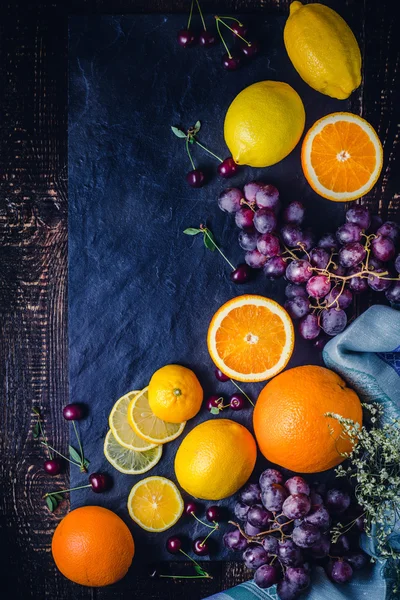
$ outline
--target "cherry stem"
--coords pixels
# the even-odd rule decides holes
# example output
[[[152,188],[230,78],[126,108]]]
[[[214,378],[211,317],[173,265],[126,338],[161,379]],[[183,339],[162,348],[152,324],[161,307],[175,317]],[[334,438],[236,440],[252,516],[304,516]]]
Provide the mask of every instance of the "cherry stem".
[[[219,21],[236,36],[240,39],[248,45],[246,46],[251,46],[251,43],[246,40],[246,39],[236,32],[226,23],[219,17],[216,17],[217,24]],[[242,24],[238,22],[240,26]]]
[[[215,531],[220,528],[219,527],[217,523],[216,523],[212,529],[205,538],[200,544],[200,546],[204,546],[204,545],[208,539],[214,532]]]
[[[239,391],[244,395],[253,407],[255,406],[254,404],[250,398],[241,388],[233,379],[229,380],[234,384]]]
[[[215,158],[221,163],[223,162],[223,159],[222,159],[199,142],[197,139],[193,138],[195,143],[199,146],[209,154],[211,155]]]
[[[224,17],[215,16],[215,20],[216,19],[232,20],[238,23],[238,25],[242,27],[243,25],[243,23],[241,21],[234,17],[230,16],[222,16]]]
[[[85,485],[72,488],[63,490],[56,491],[54,492],[47,493],[42,497],[44,498],[58,494],[61,494],[77,490],[91,487],[90,483],[89,485]]]
[[[190,10],[187,26],[188,31],[189,30],[191,22],[193,11],[194,4],[194,0],[192,0]]]
[[[213,244],[218,251],[225,260],[229,265],[232,269],[234,272],[235,268],[233,265],[224,254],[219,247],[211,237],[208,232],[207,228],[205,228],[199,227],[201,228],[203,232]]]
[[[203,15],[199,2],[199,0],[196,0],[196,3],[199,13],[203,26],[204,31],[208,31],[207,30],[204,19]]]
[[[222,42],[224,46],[226,51],[229,58],[232,59],[232,56],[228,47],[226,43],[220,30],[220,26],[219,24],[220,20],[219,17],[215,16],[217,31]]]
[[[192,166],[193,170],[196,170],[196,168],[191,155],[189,147],[189,136],[187,136],[186,139],[186,150]]]
[[[214,529],[216,528],[215,525],[210,525],[204,522],[197,517],[193,511],[190,514],[200,523],[205,526],[209,528]]]
[[[55,453],[60,456],[64,459],[72,464],[76,465],[74,466],[82,467],[82,465],[81,464],[70,459],[61,453],[44,442],[41,442],[41,444],[46,446]]]
[[[81,463],[81,468],[84,469],[84,455],[82,446],[80,438],[76,425],[75,420],[72,420],[72,422],[76,437],[79,447],[80,451]]]
[[[37,418],[37,422],[40,430],[40,433],[44,441],[40,442],[44,445],[45,445],[48,453],[49,459],[52,460],[53,456],[51,450],[52,450],[48,443],[47,439],[45,435],[44,430],[42,426],[41,415],[40,417],[40,412],[34,408],[33,410],[34,414],[36,414]]]

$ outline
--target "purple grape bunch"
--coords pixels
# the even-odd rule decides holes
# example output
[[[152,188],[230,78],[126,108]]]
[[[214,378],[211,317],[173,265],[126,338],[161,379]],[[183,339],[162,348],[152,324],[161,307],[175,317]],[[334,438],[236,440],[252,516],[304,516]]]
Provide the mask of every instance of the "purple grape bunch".
[[[285,291],[287,298],[285,307],[292,319],[297,321],[300,336],[308,340],[314,340],[315,347],[322,348],[326,341],[344,330],[348,321],[347,310],[351,309],[354,295],[371,290],[385,293],[386,299],[392,304],[400,304],[400,227],[392,221],[383,222],[379,215],[371,215],[366,207],[357,204],[346,212],[346,221],[333,233],[326,233],[317,242],[310,230],[304,227],[305,209],[300,201],[292,201],[281,211],[279,192],[275,186],[256,181],[245,184],[243,190],[236,188],[228,188],[221,193],[218,202],[220,209],[234,215],[236,225],[240,228],[239,245],[245,252],[244,259],[249,268],[262,270],[267,279],[275,280],[284,277],[289,282]]]
[[[254,572],[254,581],[261,588],[268,588],[276,584],[278,597],[282,600],[291,600],[299,597],[310,585],[312,564],[324,566],[328,577],[335,583],[342,584],[350,580],[355,570],[363,569],[369,562],[368,556],[359,548],[359,537],[362,530],[362,519],[359,507],[348,491],[334,488],[328,490],[324,484],[309,484],[302,476],[294,475],[285,481],[283,473],[277,469],[269,468],[262,473],[257,483],[249,483],[239,493],[233,512],[239,523],[231,522],[236,528],[224,534],[224,544],[230,550],[242,552],[245,565]]]

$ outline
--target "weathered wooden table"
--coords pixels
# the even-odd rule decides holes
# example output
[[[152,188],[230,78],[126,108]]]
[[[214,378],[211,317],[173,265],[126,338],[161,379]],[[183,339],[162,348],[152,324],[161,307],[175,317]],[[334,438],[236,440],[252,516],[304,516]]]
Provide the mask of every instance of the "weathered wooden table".
[[[149,578],[149,573],[127,578],[111,588],[93,590],[74,585],[57,572],[50,551],[52,533],[62,514],[50,514],[43,505],[42,494],[49,480],[43,469],[44,451],[32,440],[32,406],[45,407],[47,432],[54,445],[65,450],[68,443],[68,430],[59,410],[68,400],[67,303],[67,18],[69,14],[156,12],[187,12],[189,0],[52,0],[27,3],[16,0],[3,4],[0,19],[1,127],[0,144],[0,365],[1,390],[0,447],[1,566],[0,597],[5,600],[45,599],[62,600],[129,598],[197,600],[249,578],[241,563],[216,563],[211,566],[212,580],[177,582]],[[359,0],[325,0],[326,4],[339,11],[349,23],[358,38],[363,56],[363,84],[352,96],[352,111],[368,119],[377,130],[384,146],[384,167],[379,183],[364,200],[385,218],[400,214],[398,136],[400,101],[398,35],[391,0],[363,2]],[[290,0],[202,0],[203,10],[223,13],[269,11],[287,13]],[[65,474],[56,478],[58,486],[69,485]]]

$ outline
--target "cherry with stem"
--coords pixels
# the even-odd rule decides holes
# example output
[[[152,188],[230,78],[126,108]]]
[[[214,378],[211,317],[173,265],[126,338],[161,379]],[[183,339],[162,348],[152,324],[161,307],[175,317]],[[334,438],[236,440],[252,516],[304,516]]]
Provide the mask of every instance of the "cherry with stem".
[[[199,0],[196,0],[196,4],[202,22],[203,30],[199,37],[199,44],[204,47],[208,47],[212,46],[216,43],[216,39],[214,35],[208,31],[205,22],[204,18],[203,13],[200,6]]]
[[[178,32],[177,39],[178,43],[181,47],[185,48],[193,46],[196,40],[195,36],[190,29],[191,22],[193,13],[194,0],[192,0],[189,15],[188,21],[186,29],[183,29]]]

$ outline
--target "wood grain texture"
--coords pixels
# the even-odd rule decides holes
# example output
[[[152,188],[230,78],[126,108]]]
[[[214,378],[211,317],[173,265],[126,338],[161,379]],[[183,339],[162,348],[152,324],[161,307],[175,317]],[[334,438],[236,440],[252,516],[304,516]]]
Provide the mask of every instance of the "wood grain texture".
[[[68,430],[60,415],[68,397],[67,362],[67,14],[83,14],[149,12],[187,12],[188,0],[72,0],[45,2],[9,2],[0,20],[0,135],[0,382],[2,392],[0,438],[0,536],[4,555],[1,563],[2,599],[9,600],[44,599],[73,600],[132,598],[152,600],[200,599],[250,577],[241,563],[214,563],[209,567],[214,579],[187,583],[149,578],[149,572],[134,574],[111,588],[96,590],[81,588],[64,579],[56,570],[50,553],[51,537],[55,526],[68,507],[67,501],[56,515],[48,514],[41,497],[48,488],[69,485],[66,473],[50,480],[41,469],[46,453],[31,437],[32,407],[37,404],[42,409],[50,442],[65,451],[68,441]],[[383,176],[365,200],[385,217],[399,214],[399,178],[398,133],[400,93],[398,41],[391,1],[327,0],[326,4],[338,10],[349,22],[361,45],[363,56],[363,84],[352,97],[352,110],[366,118],[376,127],[384,145],[385,154]],[[202,5],[205,12],[224,12],[287,11],[290,0],[203,0]]]

